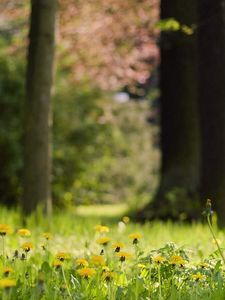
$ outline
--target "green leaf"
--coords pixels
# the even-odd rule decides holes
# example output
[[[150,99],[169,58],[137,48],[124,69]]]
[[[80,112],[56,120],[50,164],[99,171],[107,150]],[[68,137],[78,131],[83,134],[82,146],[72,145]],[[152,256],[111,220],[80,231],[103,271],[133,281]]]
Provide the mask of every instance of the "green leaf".
[[[164,19],[159,21],[156,25],[156,27],[160,29],[162,31],[176,31],[180,30],[181,25],[180,24],[178,21],[173,18],[167,18],[169,19]]]

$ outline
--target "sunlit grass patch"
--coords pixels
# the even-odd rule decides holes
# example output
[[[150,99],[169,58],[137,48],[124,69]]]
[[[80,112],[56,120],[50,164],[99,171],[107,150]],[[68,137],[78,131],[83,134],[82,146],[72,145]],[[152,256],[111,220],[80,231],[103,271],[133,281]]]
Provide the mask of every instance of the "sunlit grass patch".
[[[42,216],[37,217],[31,217],[27,219],[26,227],[22,227],[22,221],[19,217],[19,212],[2,209],[2,230],[10,228],[10,234],[2,234],[0,241],[4,247],[0,247],[0,298],[7,299],[99,299],[123,299],[127,300],[144,299],[201,299],[224,299],[225,295],[224,276],[224,267],[215,244],[206,225],[198,223],[189,224],[166,222],[152,222],[141,225],[130,221],[118,210],[118,206],[114,208],[104,206],[103,208],[97,207],[103,213],[96,216],[94,208],[86,215],[78,211],[72,211],[56,212],[48,223]],[[221,252],[224,246],[224,232],[216,229],[216,236],[220,241]],[[111,212],[106,214],[107,209]]]

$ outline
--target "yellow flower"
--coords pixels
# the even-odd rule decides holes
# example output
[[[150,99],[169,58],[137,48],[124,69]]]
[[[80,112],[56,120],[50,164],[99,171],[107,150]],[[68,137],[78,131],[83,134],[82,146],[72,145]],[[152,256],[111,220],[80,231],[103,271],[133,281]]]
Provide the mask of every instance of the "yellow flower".
[[[126,252],[119,252],[115,254],[120,258],[121,263],[122,262],[123,262],[127,259],[131,258],[132,256],[130,253]]]
[[[159,264],[163,263],[166,259],[162,256],[158,255],[159,256],[155,256],[153,259],[154,262],[158,264]]]
[[[95,275],[96,271],[92,268],[84,268],[80,269],[77,271],[79,275],[83,277],[88,278],[94,275]]]
[[[2,279],[0,279],[0,287],[3,288],[9,288],[15,286],[16,284],[15,280],[6,278]]]
[[[113,244],[112,247],[114,250],[115,248],[115,252],[120,252],[121,249],[125,247],[125,244],[120,242],[117,242]]]
[[[56,254],[56,258],[61,261],[62,261],[70,259],[70,257],[71,257],[69,253],[65,252],[59,252]]]
[[[130,234],[129,237],[129,238],[133,240],[133,244],[137,244],[140,238],[141,240],[142,236],[142,235],[138,233],[132,233],[134,234]]]
[[[80,258],[76,259],[76,264],[80,266],[88,266],[89,265],[87,260],[83,258]]]
[[[128,216],[124,216],[122,219],[122,220],[125,224],[129,223],[130,219]]]
[[[105,263],[105,260],[103,256],[99,255],[94,255],[91,257],[91,261],[94,265],[99,266],[101,265],[102,267]]]
[[[138,263],[140,264],[136,265],[139,267],[137,268],[144,269],[146,268],[146,265]]]
[[[210,267],[208,266],[210,265],[204,262],[200,263],[199,265],[202,269]]]
[[[26,252],[28,252],[32,249],[34,249],[34,248],[33,244],[29,242],[26,242],[22,244],[21,248]]]
[[[170,263],[173,265],[177,265],[182,267],[184,266],[186,262],[185,261],[181,256],[177,255],[173,255],[171,258]]]
[[[212,243],[215,244],[221,245],[222,243],[220,239],[215,239],[217,240],[213,239],[212,238]]]
[[[4,235],[12,233],[12,229],[11,226],[10,226],[6,224],[0,224],[0,235],[2,236],[6,236]]]
[[[203,280],[207,277],[206,276],[201,274],[199,271],[197,274],[193,274],[191,277],[192,279],[196,281]]]
[[[95,230],[98,232],[102,233],[107,232],[109,232],[109,227],[101,225],[97,225],[96,227],[95,225]]]
[[[18,235],[22,237],[26,237],[31,236],[31,231],[27,229],[23,228],[21,230],[20,228],[17,232]]]
[[[52,264],[53,266],[54,267],[59,268],[63,265],[62,261],[56,260],[54,260]]]
[[[106,246],[108,246],[106,245],[110,242],[111,238],[107,237],[102,237],[98,239],[97,240],[96,242],[101,245]]]
[[[102,272],[110,271],[110,268],[107,266],[103,266],[102,268]]]
[[[3,274],[6,276],[10,275],[9,274],[14,272],[14,270],[10,267],[5,267],[3,270]]]
[[[45,232],[41,235],[47,240],[51,240],[52,238],[52,234],[48,232]]]
[[[108,281],[112,280],[115,276],[115,273],[111,271],[104,271],[102,275],[103,280]]]

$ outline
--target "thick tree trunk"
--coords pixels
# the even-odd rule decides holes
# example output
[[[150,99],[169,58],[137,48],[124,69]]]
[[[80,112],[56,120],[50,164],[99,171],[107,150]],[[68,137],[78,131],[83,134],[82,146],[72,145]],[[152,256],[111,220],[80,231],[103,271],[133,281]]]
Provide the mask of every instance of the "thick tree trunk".
[[[199,26],[198,31],[199,65],[200,99],[201,120],[202,134],[202,150],[201,179],[200,188],[203,201],[207,198],[211,198],[214,203],[215,210],[217,211],[221,225],[225,225],[225,0],[198,0],[198,22]]]
[[[161,147],[162,151],[161,174],[161,178],[158,192],[153,200],[144,210],[142,214],[145,218],[167,218],[178,219],[181,215],[188,218],[197,217],[198,213],[198,208],[197,193],[199,181],[199,133],[197,95],[197,77],[196,58],[197,44],[195,34],[188,35],[180,31],[173,32],[163,32],[161,35],[161,56],[160,77],[161,99]],[[182,24],[191,25],[196,23],[196,19],[197,9],[195,0],[185,1],[187,0],[161,0],[161,19],[174,18]]]
[[[24,186],[23,209],[25,213],[31,213],[38,205],[42,203],[47,213],[51,213],[51,194],[50,190],[51,172],[51,91],[53,72],[54,48],[55,17],[56,11],[57,0],[32,0],[30,32],[29,40],[27,75],[27,83],[26,90],[27,94],[26,101],[25,147],[24,170]]]

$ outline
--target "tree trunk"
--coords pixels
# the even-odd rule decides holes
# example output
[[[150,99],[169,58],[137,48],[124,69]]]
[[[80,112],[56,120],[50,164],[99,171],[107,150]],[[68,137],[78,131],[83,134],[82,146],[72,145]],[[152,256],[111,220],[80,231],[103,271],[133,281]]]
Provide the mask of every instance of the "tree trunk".
[[[50,182],[51,178],[51,91],[53,75],[54,45],[55,19],[57,0],[31,0],[31,19],[29,39],[28,60],[26,84],[26,99],[25,138],[24,177],[24,186],[23,209],[25,213],[29,213],[35,210],[38,204],[42,204],[46,212],[50,213],[52,208]]]
[[[211,198],[214,203],[215,210],[218,213],[220,225],[225,225],[225,0],[198,0],[198,38],[199,60],[199,81],[200,85],[199,92],[201,117],[202,139],[202,146],[201,153],[202,159],[200,189],[203,202],[207,198]]]
[[[197,75],[196,60],[197,44],[195,34],[188,35],[180,31],[161,32],[161,56],[160,77],[161,99],[161,147],[162,151],[161,172],[161,176],[159,188],[152,202],[146,206],[141,214],[144,218],[150,219],[155,218],[167,219],[165,218],[179,219],[180,217],[189,218],[197,217],[198,213],[198,208],[197,193],[199,181],[199,133],[197,95]],[[161,0],[161,19],[174,18],[182,24],[190,26],[196,23],[196,19],[197,9],[195,0],[185,1],[187,0]]]

